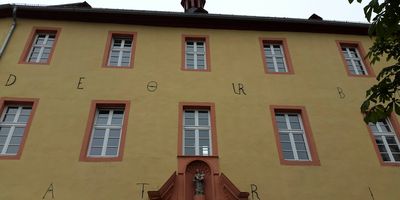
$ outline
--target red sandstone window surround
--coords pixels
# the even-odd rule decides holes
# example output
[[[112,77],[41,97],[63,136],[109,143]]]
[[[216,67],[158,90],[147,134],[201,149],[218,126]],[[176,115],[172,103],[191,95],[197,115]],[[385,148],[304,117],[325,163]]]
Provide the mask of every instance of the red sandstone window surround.
[[[133,68],[134,64],[135,52],[135,48],[137,40],[137,33],[135,32],[109,31],[103,58],[103,67],[122,68]]]
[[[61,28],[43,27],[33,27],[31,32],[29,38],[26,43],[22,54],[20,58],[19,64],[42,64],[47,65],[51,62],[54,52],[61,30]]]
[[[265,73],[270,74],[294,74],[292,63],[288,47],[287,40],[284,38],[259,38],[261,50]]]
[[[37,106],[39,99],[23,98],[0,98],[0,159],[9,159],[16,160],[20,159],[29,131]]]
[[[178,137],[178,156],[218,156],[217,139],[215,112],[215,103],[206,103],[202,102],[200,103],[192,102],[179,102]]]
[[[375,75],[366,56],[364,49],[361,43],[360,42],[352,41],[343,41],[337,40],[336,43],[342,59],[344,65],[347,73],[349,76],[356,77],[375,77]]]
[[[91,104],[88,120],[80,155],[80,161],[118,161],[122,161],[124,150],[130,106],[130,101],[120,101],[112,100],[108,101],[102,100],[94,100]]]
[[[197,35],[182,35],[182,65],[181,69],[185,71],[207,71],[207,72],[211,71],[210,53],[209,36]]]
[[[298,106],[278,106],[272,105],[270,108],[275,137],[280,159],[280,163],[284,165],[310,165],[319,166],[320,164],[310,125],[306,111],[304,107]]]

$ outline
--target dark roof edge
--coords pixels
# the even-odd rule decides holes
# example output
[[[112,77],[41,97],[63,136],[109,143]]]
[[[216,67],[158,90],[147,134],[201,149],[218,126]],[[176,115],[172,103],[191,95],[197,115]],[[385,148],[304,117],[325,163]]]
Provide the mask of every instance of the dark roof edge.
[[[26,6],[16,5],[18,7],[17,18],[47,19],[45,20],[62,20],[87,22],[110,23],[129,24],[153,26],[181,27],[196,28],[222,29],[241,30],[272,31],[305,32],[328,33],[363,35],[368,35],[369,24],[348,22],[324,21],[289,18],[261,17],[251,16],[213,14],[193,14],[174,12],[152,11],[131,10],[111,9],[94,8],[70,7]],[[10,4],[4,4],[0,6],[0,18],[12,17],[12,9],[14,5]]]

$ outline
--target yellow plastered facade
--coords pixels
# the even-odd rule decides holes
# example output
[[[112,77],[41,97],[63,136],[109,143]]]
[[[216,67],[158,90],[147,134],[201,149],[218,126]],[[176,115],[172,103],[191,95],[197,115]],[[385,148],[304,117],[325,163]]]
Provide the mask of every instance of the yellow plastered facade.
[[[371,199],[369,186],[377,199],[395,200],[400,198],[399,182],[400,178],[399,167],[381,167],[359,108],[367,90],[375,82],[375,78],[348,77],[336,44],[336,40],[359,41],[366,50],[373,43],[368,36],[309,33],[247,31],[232,30],[198,29],[39,20],[18,19],[18,25],[0,62],[0,97],[39,98],[39,102],[22,155],[20,160],[0,160],[0,199],[19,200],[41,199],[52,182],[57,200],[89,200],[120,200],[141,199],[141,186],[136,183],[149,183],[145,192],[159,189],[173,172],[177,170],[178,102],[215,102],[220,170],[242,191],[251,192],[250,184],[257,184],[259,199],[278,200],[307,200],[311,199],[346,200]],[[79,157],[90,106],[91,100],[130,100],[131,104],[123,160],[119,162],[80,162]],[[321,166],[290,166],[280,165],[269,105],[283,105],[304,106],[307,111]],[[33,27],[53,27],[62,28],[50,65],[17,64]],[[134,68],[130,69],[102,68],[102,63],[108,31],[137,32]],[[259,41],[259,37],[270,38],[286,38],[294,70],[294,75],[265,74]],[[181,71],[182,35],[209,35],[211,72]],[[0,19],[0,37],[3,41],[12,19]],[[246,95],[237,95],[233,92],[232,84],[243,83]],[[149,92],[146,86],[149,81],[156,81],[159,88],[154,92]],[[16,84],[8,87],[4,86],[10,74],[17,76]],[[339,98],[337,87],[341,87],[346,95],[344,99]],[[386,63],[379,63],[372,67],[377,73]],[[76,88],[80,77],[84,77],[81,90]],[[44,199],[51,199],[49,194]]]

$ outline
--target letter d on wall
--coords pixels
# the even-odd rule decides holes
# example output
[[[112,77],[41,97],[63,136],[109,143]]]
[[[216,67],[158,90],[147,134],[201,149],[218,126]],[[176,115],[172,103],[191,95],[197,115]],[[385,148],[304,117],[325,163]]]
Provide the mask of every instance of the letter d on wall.
[[[10,86],[16,83],[17,78],[14,74],[10,74],[6,82],[5,86]]]

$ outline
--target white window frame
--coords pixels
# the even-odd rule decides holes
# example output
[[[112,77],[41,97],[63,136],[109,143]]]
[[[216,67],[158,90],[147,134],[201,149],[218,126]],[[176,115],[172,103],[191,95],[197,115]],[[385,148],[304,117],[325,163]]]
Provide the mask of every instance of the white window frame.
[[[212,130],[210,110],[208,109],[184,109],[183,112],[183,147],[182,145],[183,151],[183,155],[188,156],[211,156],[212,154]],[[186,131],[184,130],[194,130],[195,132],[195,147],[194,145],[195,151],[195,155],[187,155],[185,151],[186,143],[185,145]],[[208,130],[209,134],[208,139],[209,137],[209,150],[208,155],[200,155],[200,148],[199,141],[200,139],[199,134],[199,130]],[[185,122],[185,112],[188,111],[194,111],[195,116],[194,121],[195,119],[195,125],[186,125]],[[199,111],[207,111],[208,113],[208,126],[203,125],[199,125]],[[187,147],[191,147],[193,146],[189,146]]]
[[[344,53],[343,50],[343,48],[346,49],[346,53],[348,56],[348,58],[347,59],[345,55],[343,55],[345,60],[347,61],[348,59],[351,63],[351,65],[350,67],[346,61],[347,68],[348,67],[353,69],[355,73],[354,75],[368,75],[368,72],[365,66],[361,56],[360,55],[359,51],[357,47],[345,46],[342,45],[341,48],[342,55]],[[358,61],[359,61],[363,70],[366,73],[361,73],[357,68],[355,62]],[[356,53],[356,57],[353,57],[351,53],[350,48],[354,48]]]
[[[10,144],[10,142],[14,134],[15,128],[26,128],[27,125],[32,114],[32,108],[31,106],[19,105],[7,105],[4,109],[1,116],[0,121],[0,127],[10,127],[3,149],[0,149],[0,155],[17,155],[20,150],[21,144],[24,136],[23,134],[20,142],[18,151],[14,154],[6,153]],[[9,107],[18,107],[18,109],[13,120],[13,122],[3,122],[4,119],[7,111]],[[20,116],[23,109],[23,107],[29,107],[31,108],[31,112],[30,114],[27,122],[18,122]]]
[[[268,71],[269,69],[267,61],[268,60],[268,56],[266,53],[266,46],[269,46],[271,50],[271,54],[273,62],[274,67],[273,65],[274,71],[272,72],[287,73],[288,71],[288,69],[286,61],[286,56],[285,54],[283,45],[279,43],[275,43],[265,42],[264,45],[264,52],[267,68],[266,70]],[[281,56],[276,55],[275,53],[275,49],[273,46],[275,45],[279,45],[280,49],[282,53],[282,57],[284,65],[285,71],[283,72],[279,72],[278,64],[277,63],[276,58]]]
[[[399,139],[389,119],[385,119],[385,120],[388,125],[390,129],[390,131],[385,133],[379,123],[376,123],[375,126],[378,131],[379,132],[374,132],[371,128],[371,132],[372,132],[374,136],[374,141],[376,137],[380,137],[382,139],[383,143],[383,144],[388,155],[389,155],[390,161],[384,161],[382,157],[382,161],[384,162],[389,163],[400,163],[400,161],[395,161],[393,154],[390,148],[386,137],[394,137],[398,147],[400,150],[400,144]],[[380,151],[377,143],[375,141],[375,145],[376,143],[380,156],[382,152]],[[371,124],[368,125],[371,126]]]
[[[190,39],[192,40],[186,40],[185,43],[185,65],[186,69],[189,69],[187,59],[188,61],[188,55],[191,54],[193,55],[193,60],[194,58],[193,65],[193,69],[191,70],[207,70],[208,66],[207,65],[207,58],[206,54],[207,50],[207,42],[204,40],[196,40]],[[204,59],[204,69],[199,69],[198,62],[198,57],[199,55],[203,55]],[[204,48],[204,52],[200,52],[197,47],[199,42],[203,43]],[[193,42],[193,52],[189,52],[187,46],[188,48],[188,42]]]
[[[132,55],[132,50],[134,39],[133,41],[133,36],[112,36],[112,40],[109,52],[108,64],[109,66],[128,67],[131,65]],[[122,65],[122,59],[124,50],[125,51],[129,51],[129,61],[128,65]],[[111,62],[112,51],[118,51],[118,61],[117,65],[112,65]],[[115,47],[114,44],[116,39],[120,39],[121,41],[121,46],[119,46]],[[126,40],[131,40],[131,46],[129,47],[125,47],[125,44]]]
[[[123,107],[117,107],[113,108],[105,107],[97,107],[96,110],[95,118],[93,123],[93,127],[91,133],[90,141],[89,146],[87,153],[87,157],[101,158],[104,157],[118,157],[120,152],[121,142],[122,137],[123,127],[125,116],[125,108]],[[102,151],[100,155],[91,155],[90,153],[92,145],[92,143],[94,139],[94,133],[96,128],[101,129],[105,129],[105,133],[102,147]],[[109,134],[111,129],[120,129],[119,137],[119,141],[116,155],[106,155],[107,146],[110,135]],[[97,121],[100,110],[109,110],[109,112],[106,125],[97,125]],[[123,111],[123,115],[121,125],[112,125],[111,123],[113,114],[116,110],[120,111],[121,110]]]
[[[51,54],[53,50],[53,45],[54,45],[57,33],[49,33],[37,32],[35,36],[35,38],[32,42],[31,48],[29,53],[26,59],[26,62],[37,63],[41,63],[40,60],[41,60],[45,47],[50,48],[49,58],[44,62],[41,62],[43,63],[46,63],[50,57]],[[30,61],[34,48],[40,48],[40,50],[36,60],[32,61]],[[43,43],[44,44],[36,44],[37,40],[39,39],[39,35],[45,35],[45,37]],[[54,41],[52,45],[47,44],[50,35],[54,35]]]
[[[279,114],[284,115],[287,128],[286,130],[282,130],[278,128],[278,137],[280,137],[280,133],[287,133],[289,134],[289,138],[292,149],[293,155],[294,155],[294,159],[288,159],[283,157],[284,155],[283,156],[282,154],[283,159],[291,161],[312,161],[312,158],[309,146],[308,141],[307,135],[305,131],[301,114],[295,113],[287,113],[277,112],[279,113],[275,113],[275,116]],[[299,159],[295,142],[294,138],[293,133],[298,133],[302,134],[304,141],[308,158],[309,159]],[[289,115],[297,115],[300,124],[301,130],[292,129],[291,126],[289,119]],[[283,154],[283,147],[281,147],[282,153]],[[278,124],[276,121],[276,125],[278,126]],[[278,141],[281,142],[281,140]]]

